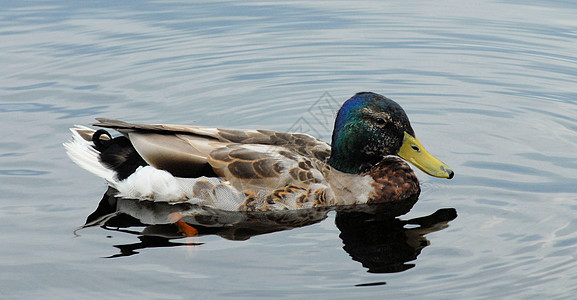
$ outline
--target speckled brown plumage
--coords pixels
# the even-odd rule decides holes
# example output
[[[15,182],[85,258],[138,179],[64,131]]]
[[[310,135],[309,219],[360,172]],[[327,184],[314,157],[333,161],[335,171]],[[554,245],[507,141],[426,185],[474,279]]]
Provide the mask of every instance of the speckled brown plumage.
[[[375,181],[371,184],[374,186],[374,191],[369,194],[369,199],[368,204],[378,203],[378,202],[401,201],[420,195],[420,188],[418,180],[413,171],[407,163],[400,159],[395,157],[387,157],[375,168],[369,173]]]

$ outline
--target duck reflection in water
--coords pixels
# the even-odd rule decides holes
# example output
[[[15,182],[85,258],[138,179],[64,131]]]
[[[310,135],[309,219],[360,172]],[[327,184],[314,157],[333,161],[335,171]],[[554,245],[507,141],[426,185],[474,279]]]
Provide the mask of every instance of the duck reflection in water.
[[[172,204],[113,197],[117,192],[111,188],[105,194],[98,207],[87,219],[86,224],[82,228],[100,226],[105,229],[137,235],[140,242],[132,244],[114,245],[121,251],[110,258],[134,255],[141,249],[160,247],[191,246],[199,246],[203,243],[176,242],[185,237],[209,235],[217,235],[228,240],[246,240],[253,236],[301,227],[317,223],[325,219],[330,211],[336,211],[336,225],[341,232],[339,236],[343,240],[344,249],[354,260],[359,262],[372,273],[384,273],[399,272],[412,268],[415,264],[409,263],[417,258],[423,248],[430,244],[424,235],[446,228],[449,222],[457,217],[455,209],[451,208],[440,209],[431,215],[404,221],[395,216],[407,213],[410,207],[403,207],[396,204],[358,205],[351,207],[334,207],[266,212],[234,212],[211,209],[187,203]]]

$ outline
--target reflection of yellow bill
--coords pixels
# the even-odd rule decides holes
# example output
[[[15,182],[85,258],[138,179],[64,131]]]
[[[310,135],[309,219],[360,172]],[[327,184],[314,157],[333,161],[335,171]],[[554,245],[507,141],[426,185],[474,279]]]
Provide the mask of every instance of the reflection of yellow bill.
[[[398,155],[424,172],[432,176],[451,179],[454,175],[454,171],[445,164],[427,152],[418,139],[405,132],[402,146],[398,153]]]

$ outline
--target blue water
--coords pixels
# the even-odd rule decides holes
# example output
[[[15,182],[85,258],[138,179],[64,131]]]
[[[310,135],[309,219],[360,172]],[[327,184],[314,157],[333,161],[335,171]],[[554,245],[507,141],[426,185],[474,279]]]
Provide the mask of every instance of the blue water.
[[[572,299],[577,289],[577,173],[577,42],[577,4],[566,1],[409,2],[404,1],[322,2],[223,2],[113,1],[52,1],[0,1],[0,124],[3,132],[0,146],[0,298],[230,298],[361,298],[446,299],[451,298]],[[418,173],[423,190],[418,203],[401,221],[426,216],[442,208],[454,208],[459,217],[428,232],[402,231],[417,243],[418,255],[405,263],[415,265],[399,273],[372,273],[348,252],[336,222],[340,219],[334,211],[314,225],[254,236],[238,242],[216,234],[159,240],[177,245],[161,247],[140,232],[143,227],[130,227],[131,232],[92,227],[76,231],[99,204],[107,184],[71,163],[60,144],[70,138],[68,128],[75,124],[90,124],[95,117],[111,117],[133,122],[191,124],[223,127],[305,131],[329,141],[333,110],[358,91],[374,91],[395,99],[404,107],[422,144],[456,171],[454,180],[441,180]],[[132,255],[109,258],[122,252],[120,245],[140,244]]]

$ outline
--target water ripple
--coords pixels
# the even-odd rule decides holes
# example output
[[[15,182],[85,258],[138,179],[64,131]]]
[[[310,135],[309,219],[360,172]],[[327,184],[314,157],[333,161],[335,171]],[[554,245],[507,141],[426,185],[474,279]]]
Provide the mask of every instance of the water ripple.
[[[576,5],[568,1],[488,1],[475,5],[457,2],[408,4],[388,1],[271,2],[183,1],[98,2],[50,1],[5,1],[0,12],[0,62],[0,109],[4,137],[0,143],[1,189],[6,200],[0,210],[8,243],[0,252],[14,262],[0,281],[14,287],[2,290],[9,297],[69,296],[111,298],[106,292],[77,279],[89,277],[94,284],[120,290],[120,294],[178,298],[183,280],[200,295],[240,295],[244,292],[266,297],[280,294],[294,297],[294,286],[300,287],[297,297],[322,297],[373,298],[386,293],[391,298],[528,298],[572,298],[577,280],[575,253],[577,245],[576,201],[577,93]],[[411,214],[425,215],[441,207],[456,207],[459,216],[446,230],[430,235],[431,245],[424,249],[412,270],[383,277],[367,273],[344,253],[332,218],[316,226],[234,243],[206,237],[190,254],[166,249],[148,252],[139,260],[93,263],[111,245],[137,243],[121,233],[109,236],[96,229],[75,240],[68,234],[94,205],[104,184],[70,163],[60,144],[69,138],[68,126],[88,123],[101,116],[148,123],[191,123],[222,127],[306,130],[305,121],[324,120],[309,132],[330,141],[331,124],[314,113],[315,105],[330,96],[336,107],[357,91],[378,91],[398,101],[406,109],[418,137],[428,150],[453,167],[457,174],[452,181],[443,181],[418,173],[424,192]],[[158,282],[156,269],[178,280]],[[21,284],[31,279],[43,285],[37,290]],[[61,283],[71,278],[77,289],[63,288]],[[21,220],[41,220],[41,227]],[[125,279],[120,286],[111,272]],[[49,204],[60,209],[46,209]]]

